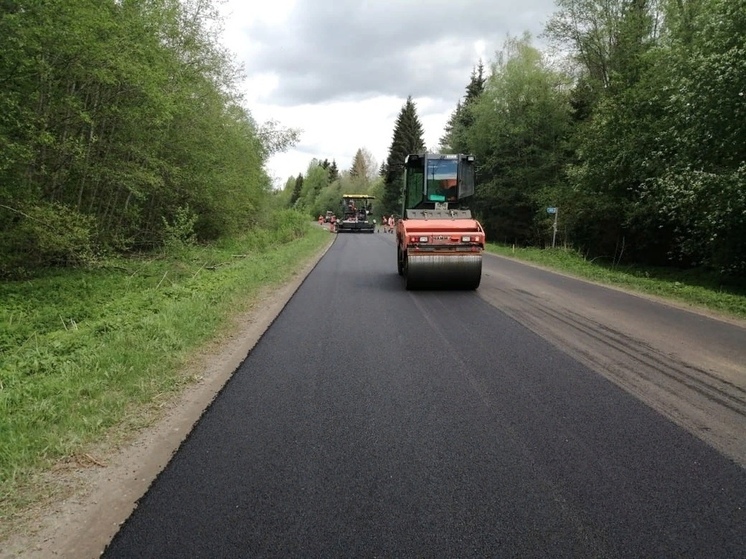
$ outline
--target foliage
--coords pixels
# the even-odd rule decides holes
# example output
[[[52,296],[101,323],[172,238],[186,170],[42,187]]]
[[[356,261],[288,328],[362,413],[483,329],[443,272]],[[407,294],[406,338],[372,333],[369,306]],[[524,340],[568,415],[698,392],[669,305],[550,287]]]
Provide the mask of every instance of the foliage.
[[[36,247],[34,266],[87,261],[91,250],[147,248],[163,245],[171,233],[163,224],[172,223],[187,205],[196,217],[193,230],[199,241],[237,234],[256,221],[269,197],[270,183],[262,165],[269,155],[295,142],[298,131],[281,129],[273,120],[258,128],[236,90],[240,73],[216,39],[220,23],[212,0],[139,0],[131,2],[92,2],[88,0],[49,0],[23,3],[7,0],[0,15],[0,82],[0,204],[3,208],[0,223],[0,254],[25,253]],[[38,227],[30,234],[31,222],[12,214],[14,209],[27,215],[43,211],[46,222],[65,216],[71,220],[68,230],[87,229],[88,242],[67,244],[63,259],[58,249],[49,250]]]
[[[171,224],[163,218],[164,236],[164,247],[168,250],[173,250],[193,245],[197,242],[194,228],[199,216],[190,211],[189,206],[177,209]]]
[[[291,207],[295,207],[296,204],[301,195],[303,188],[304,177],[300,173],[296,178],[294,182],[291,196],[289,201]]]
[[[325,216],[327,211],[332,211],[338,214],[338,210],[340,206],[342,194],[348,192],[344,185],[348,182],[348,178],[342,178],[329,184],[321,190],[315,199],[310,213],[317,218],[320,214]]]
[[[660,203],[658,207],[661,223],[670,223],[675,235],[676,244],[672,248],[671,259],[687,266],[703,266],[716,269],[726,275],[746,276],[746,187],[746,163],[734,171],[714,173],[691,168],[678,170],[654,180],[652,195]]]
[[[265,122],[257,131],[257,135],[261,142],[265,157],[267,157],[283,151],[295,144],[299,140],[301,132],[299,129],[292,129],[283,127],[279,122],[272,120]]]
[[[474,206],[492,238],[520,245],[545,246],[552,223],[544,208],[558,206],[560,242],[587,255],[622,262],[707,268],[731,278],[746,277],[744,180],[746,132],[745,80],[746,61],[746,0],[557,0],[557,10],[543,33],[555,50],[551,59],[532,47],[528,38],[510,39],[491,65],[491,74],[480,90],[479,69],[474,70],[465,98],[458,102],[441,139],[441,149],[474,152],[478,161],[478,187]]]
[[[382,169],[384,180],[384,190],[380,208],[385,215],[398,214],[401,210],[401,203],[403,184],[404,160],[408,154],[424,152],[425,148],[422,125],[416,111],[416,104],[409,95],[396,120],[392,141],[386,161]]]
[[[320,215],[325,215],[327,211],[339,212],[343,194],[371,194],[372,185],[377,183],[375,159],[365,147],[357,150],[350,169],[340,172],[335,161],[312,159],[308,166],[305,174],[300,174],[294,178],[289,178],[283,191],[282,198],[289,201],[285,207],[290,207],[306,213],[315,219]]]
[[[480,60],[477,67],[473,69],[469,84],[467,85],[463,103],[459,100],[445,127],[444,134],[440,139],[439,146],[440,153],[461,153],[469,151],[469,145],[465,137],[475,120],[473,112],[475,103],[481,96],[484,91],[487,78],[484,73],[484,63]]]
[[[533,243],[541,244],[546,232],[541,228],[545,205],[553,205],[552,196],[546,193],[559,183],[564,157],[563,138],[567,135],[569,124],[569,107],[565,77],[548,67],[539,51],[531,46],[529,36],[518,39],[509,39],[494,65],[483,91],[473,103],[470,111],[473,121],[464,131],[464,149],[477,157],[480,189],[476,193],[475,207],[490,237],[520,244]]]
[[[94,253],[95,222],[93,218],[82,214],[61,204],[48,204],[38,202],[22,212],[5,207],[1,208],[13,223],[13,227],[8,229],[0,242],[0,276],[9,277],[25,277],[44,264],[52,263],[63,266],[85,264],[93,261]]]
[[[303,178],[300,195],[294,207],[300,210],[304,210],[314,217],[314,209],[315,201],[321,191],[329,185],[329,171],[321,165],[314,159],[309,165],[306,173]]]
[[[357,179],[361,179],[367,183],[375,178],[377,170],[377,167],[375,159],[368,149],[361,148],[356,151],[349,173],[350,176]]]
[[[329,170],[329,178],[330,182],[333,182],[339,178],[340,174],[339,175],[339,170],[335,160],[332,160],[332,161],[328,168]]]

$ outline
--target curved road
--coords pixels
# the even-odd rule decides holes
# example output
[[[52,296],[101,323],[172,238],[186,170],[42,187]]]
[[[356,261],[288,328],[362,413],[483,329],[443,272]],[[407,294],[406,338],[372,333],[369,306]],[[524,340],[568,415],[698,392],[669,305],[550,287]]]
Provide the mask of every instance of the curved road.
[[[477,292],[406,292],[396,272],[392,235],[341,235],[227,384],[105,552],[105,557],[705,557],[742,557],[746,544],[746,473],[728,428],[744,439],[742,406],[744,329],[712,321],[731,335],[734,345],[711,360],[711,346],[693,366],[678,363],[689,350],[679,349],[672,366],[662,362],[676,340],[654,346],[637,339],[631,308],[638,304],[662,316],[655,303],[527,267],[486,256],[483,283]],[[682,419],[700,398],[729,411],[719,419],[728,433],[710,440]],[[676,406],[675,384],[698,388]],[[636,387],[668,395],[643,401],[635,395]],[[591,303],[573,305],[571,293]],[[714,344],[729,336],[713,331]],[[705,318],[671,309],[696,321]],[[605,297],[619,302],[603,308]],[[713,382],[721,392],[707,393]],[[700,382],[679,376],[683,371]],[[636,352],[647,347],[643,360]]]

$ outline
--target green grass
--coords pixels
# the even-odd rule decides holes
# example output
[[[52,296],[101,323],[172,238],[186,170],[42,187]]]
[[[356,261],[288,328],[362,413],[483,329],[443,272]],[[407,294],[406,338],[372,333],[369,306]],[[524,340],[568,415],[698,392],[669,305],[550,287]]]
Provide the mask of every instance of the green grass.
[[[185,363],[203,346],[226,329],[230,317],[246,309],[265,287],[286,282],[329,241],[329,233],[314,227],[305,227],[305,232],[283,229],[256,232],[239,240],[212,247],[179,247],[160,257],[108,261],[96,269],[59,271],[33,280],[0,284],[0,526],[40,496],[33,489],[32,479],[62,460],[79,455],[90,445],[124,431],[129,433],[152,420],[155,404],[192,381],[185,373]]]
[[[490,252],[530,262],[582,278],[647,294],[656,296],[735,318],[746,319],[746,285],[737,283],[725,284],[718,274],[701,270],[680,270],[673,268],[664,268],[633,266],[614,266],[601,261],[589,261],[575,251],[559,248],[554,249],[520,248],[490,244],[485,249]]]

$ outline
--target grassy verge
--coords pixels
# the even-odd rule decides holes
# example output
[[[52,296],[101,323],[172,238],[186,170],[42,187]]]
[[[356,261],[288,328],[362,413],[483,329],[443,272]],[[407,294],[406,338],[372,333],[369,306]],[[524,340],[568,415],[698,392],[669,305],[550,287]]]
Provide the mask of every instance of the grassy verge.
[[[698,307],[735,318],[746,319],[746,284],[723,285],[718,275],[700,270],[680,270],[669,268],[661,268],[634,266],[612,266],[603,262],[586,260],[577,252],[560,248],[555,249],[517,248],[489,244],[486,251],[531,262],[582,278],[664,298]]]
[[[228,318],[245,310],[265,287],[286,282],[329,241],[329,233],[313,226],[302,232],[283,229],[256,232],[240,240],[211,247],[177,247],[161,257],[108,261],[96,269],[60,271],[35,280],[0,284],[0,526],[40,497],[32,479],[62,460],[79,455],[90,445],[119,431],[131,432],[153,420],[156,405],[192,381],[184,374],[184,363],[203,345],[222,333]]]

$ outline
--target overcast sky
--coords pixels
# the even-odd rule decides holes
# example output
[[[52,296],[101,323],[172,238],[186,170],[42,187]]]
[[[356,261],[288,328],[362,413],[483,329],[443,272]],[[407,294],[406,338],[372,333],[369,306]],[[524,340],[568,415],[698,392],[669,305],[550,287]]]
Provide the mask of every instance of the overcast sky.
[[[297,146],[272,158],[267,168],[280,188],[288,177],[305,172],[312,158],[335,160],[341,170],[350,168],[356,149],[367,148],[380,166],[388,154],[395,121],[408,95],[414,97],[428,148],[435,149],[447,119],[463,95],[472,70],[481,57],[487,65],[508,36],[519,36],[527,30],[536,40],[555,9],[554,0],[225,0],[222,10],[226,16],[223,42],[243,65],[248,79],[243,84],[247,107],[259,123],[272,119],[303,132]]]

